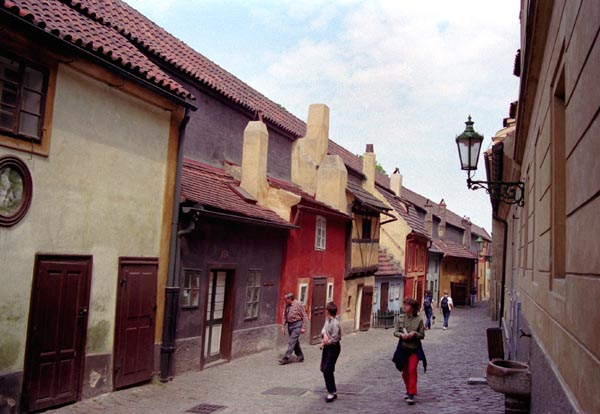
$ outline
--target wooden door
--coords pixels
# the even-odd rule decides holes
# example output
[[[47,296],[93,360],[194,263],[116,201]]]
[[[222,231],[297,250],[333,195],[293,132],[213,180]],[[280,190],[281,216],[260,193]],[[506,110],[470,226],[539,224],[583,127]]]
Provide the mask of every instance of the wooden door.
[[[327,293],[327,278],[313,278],[313,285],[311,303],[311,321],[310,344],[318,344],[321,340],[321,331],[325,321]]]
[[[115,388],[121,388],[138,383],[150,380],[153,372],[153,364],[157,280],[158,258],[119,258],[119,267],[116,318],[114,358],[114,370],[113,379]]]
[[[418,276],[416,290],[416,297],[415,299],[421,304],[423,299],[424,293],[424,276]]]
[[[365,331],[370,328],[370,324],[372,311],[373,295],[373,286],[363,286],[362,293],[361,303],[360,320],[360,330]]]
[[[466,306],[467,304],[468,292],[468,288],[466,283],[455,282],[451,282],[451,290],[450,295],[453,301],[453,305]]]
[[[202,365],[222,359],[229,359],[231,355],[231,347],[232,325],[233,302],[231,299],[232,292],[233,275],[231,271],[225,270],[212,270],[209,275],[205,315],[204,334],[203,350],[201,363]]]
[[[27,358],[24,382],[24,399],[25,409],[29,411],[44,409],[73,402],[80,398],[88,315],[92,260],[89,256],[84,257],[39,255],[36,260],[30,311],[27,347]]]
[[[388,309],[389,291],[389,283],[382,283],[381,286],[380,310],[380,311],[385,313]]]

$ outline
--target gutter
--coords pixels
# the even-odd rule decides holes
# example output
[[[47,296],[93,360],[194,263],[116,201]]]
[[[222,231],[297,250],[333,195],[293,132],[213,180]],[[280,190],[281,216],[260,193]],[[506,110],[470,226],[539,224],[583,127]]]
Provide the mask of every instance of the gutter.
[[[189,113],[189,108],[186,108],[184,117],[180,125],[179,144],[177,159],[177,167],[174,200],[173,199],[169,262],[169,267],[167,281],[165,288],[165,306],[163,324],[163,334],[160,353],[160,381],[165,382],[172,378],[170,375],[172,362],[172,356],[175,350],[175,342],[179,292],[180,288],[178,285],[179,263],[179,236],[177,231],[179,222],[179,203],[180,197],[185,134],[186,128],[190,118]]]

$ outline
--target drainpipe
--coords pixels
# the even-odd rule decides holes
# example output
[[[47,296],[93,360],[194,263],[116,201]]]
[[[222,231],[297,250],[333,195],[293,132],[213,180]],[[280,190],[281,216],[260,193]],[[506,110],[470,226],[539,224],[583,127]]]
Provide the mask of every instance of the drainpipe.
[[[499,327],[502,328],[502,320],[504,312],[505,294],[506,274],[507,240],[508,222],[495,214],[494,213],[493,219],[500,221],[504,225],[503,236],[502,270],[501,285],[501,297],[500,308],[499,323]]]
[[[179,205],[183,158],[185,133],[189,118],[189,108],[186,106],[185,114],[180,127],[179,142],[175,188],[172,217],[169,260],[169,267],[167,283],[165,290],[165,306],[163,324],[163,333],[160,358],[160,381],[165,382],[169,380],[169,372],[171,371],[172,357],[175,350],[175,345],[177,314],[177,308],[180,288],[178,279],[179,259],[178,229],[179,217]]]

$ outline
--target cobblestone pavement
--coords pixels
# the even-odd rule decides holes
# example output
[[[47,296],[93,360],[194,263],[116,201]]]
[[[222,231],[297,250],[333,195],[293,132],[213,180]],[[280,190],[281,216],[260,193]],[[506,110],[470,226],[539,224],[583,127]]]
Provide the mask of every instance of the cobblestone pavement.
[[[397,342],[391,330],[377,329],[345,335],[342,340],[342,351],[336,369],[339,399],[326,405],[324,382],[319,370],[320,352],[317,346],[304,345],[306,361],[280,366],[277,361],[284,349],[267,351],[197,372],[181,374],[167,384],[153,383],[100,396],[48,412],[56,414],[91,414],[100,413],[125,414],[182,413],[188,412],[207,413],[212,411],[189,411],[201,404],[225,407],[213,412],[220,414],[243,413],[399,413],[504,413],[504,396],[493,391],[485,384],[468,385],[469,377],[483,377],[487,361],[486,327],[498,326],[487,317],[487,303],[482,303],[473,308],[455,308],[451,314],[449,330],[442,330],[439,316],[432,330],[427,331],[423,345],[428,361],[428,371],[424,374],[420,363],[418,370],[418,393],[415,406],[408,406],[403,399],[405,391],[400,374],[390,361]]]

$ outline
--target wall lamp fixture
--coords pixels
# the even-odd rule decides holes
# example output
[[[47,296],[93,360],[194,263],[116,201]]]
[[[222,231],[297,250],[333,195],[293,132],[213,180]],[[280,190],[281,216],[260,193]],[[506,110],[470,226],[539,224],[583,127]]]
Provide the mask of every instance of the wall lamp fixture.
[[[522,208],[524,205],[524,182],[484,181],[471,180],[476,171],[482,142],[484,137],[473,129],[474,123],[469,114],[468,119],[465,123],[466,127],[464,132],[455,138],[458,149],[461,165],[461,169],[467,171],[467,185],[470,190],[485,189],[493,200],[497,200],[509,204],[516,204]]]

